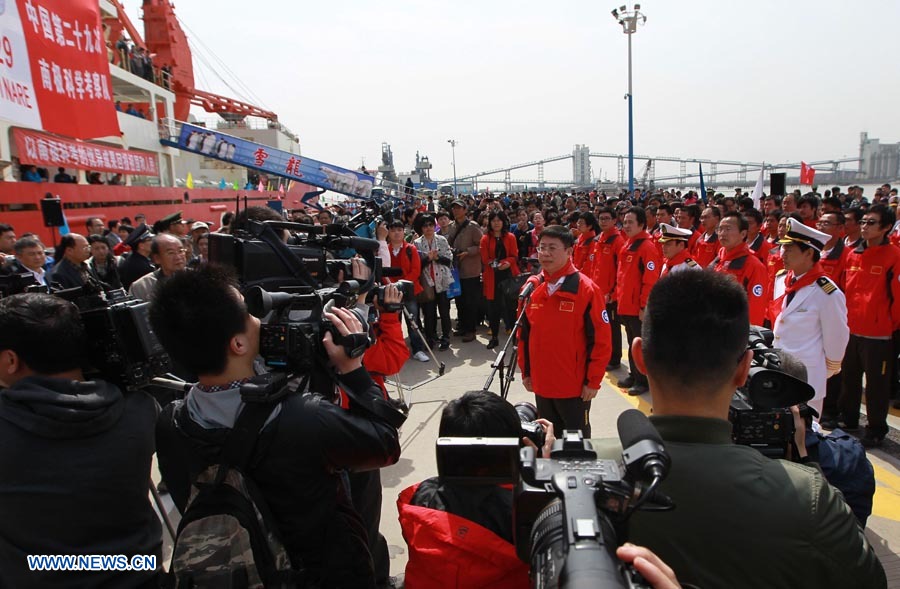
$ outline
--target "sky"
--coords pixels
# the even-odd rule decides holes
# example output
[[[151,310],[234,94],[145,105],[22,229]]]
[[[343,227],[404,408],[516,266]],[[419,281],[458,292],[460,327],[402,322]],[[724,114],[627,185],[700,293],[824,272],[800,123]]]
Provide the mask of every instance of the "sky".
[[[611,14],[615,2],[504,0],[369,1],[297,2],[293,0],[175,2],[175,10],[189,38],[211,64],[219,58],[250,91],[245,91],[218,66],[229,87],[194,55],[195,77],[201,89],[254,102],[279,114],[279,120],[299,135],[303,155],[345,167],[378,166],[382,142],[390,143],[398,172],[412,170],[417,150],[431,159],[433,179],[453,178],[450,138],[455,139],[458,176],[570,153],[575,144],[587,144],[593,152],[627,153],[627,37]],[[897,32],[900,27],[900,3],[895,0],[667,1],[641,3],[648,20],[633,37],[634,154],[775,163],[857,157],[860,131],[889,144],[900,141],[900,68],[897,61]],[[573,165],[569,161],[545,167],[546,179],[571,179]],[[616,179],[615,160],[592,159],[593,174]],[[139,0],[123,0],[129,14],[141,30]],[[536,167],[513,172],[513,178],[537,178]],[[658,167],[656,175],[678,169]]]

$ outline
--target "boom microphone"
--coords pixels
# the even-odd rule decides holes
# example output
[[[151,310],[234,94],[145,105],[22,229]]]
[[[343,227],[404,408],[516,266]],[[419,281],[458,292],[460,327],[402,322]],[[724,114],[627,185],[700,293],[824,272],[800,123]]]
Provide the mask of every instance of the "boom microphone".
[[[660,479],[665,477],[670,466],[670,459],[659,434],[647,417],[637,409],[629,409],[621,414],[617,421],[617,427],[620,440],[623,450],[623,456],[627,470],[633,475],[639,478]]]

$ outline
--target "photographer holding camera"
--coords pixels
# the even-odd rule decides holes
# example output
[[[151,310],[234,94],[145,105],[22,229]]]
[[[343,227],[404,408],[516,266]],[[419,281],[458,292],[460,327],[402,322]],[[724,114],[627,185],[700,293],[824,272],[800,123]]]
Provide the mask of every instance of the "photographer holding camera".
[[[155,421],[159,409],[154,400],[144,392],[124,392],[103,380],[86,381],[82,369],[88,342],[78,308],[72,303],[48,294],[28,293],[0,299],[0,385],[4,386],[0,406],[0,586],[22,588],[66,587],[156,587],[158,570],[142,571],[105,570],[101,571],[30,570],[28,555],[151,555],[161,559],[161,527],[148,498]]]
[[[747,297],[742,286],[723,274],[705,271],[669,273],[656,284],[648,301],[641,337],[635,340],[632,351],[637,367],[648,375],[653,405],[652,422],[666,443],[672,466],[659,490],[673,500],[677,509],[662,513],[637,513],[631,518],[629,540],[649,547],[671,566],[680,579],[704,587],[822,588],[826,586],[874,589],[887,586],[884,570],[846,503],[817,468],[767,458],[753,448],[733,444],[728,412],[735,389],[746,382],[754,353],[748,349],[749,314]]]
[[[397,461],[400,452],[397,429],[365,408],[381,414],[394,412],[363,366],[361,357],[350,357],[344,347],[336,344],[330,329],[322,340],[338,385],[349,394],[350,402],[346,410],[321,395],[302,391],[290,392],[277,403],[260,431],[245,475],[255,483],[265,501],[295,570],[301,569],[306,583],[312,586],[375,587],[374,571],[362,520],[352,505],[339,470],[377,469]],[[220,460],[223,446],[245,406],[239,388],[255,375],[254,366],[260,347],[260,320],[250,315],[234,280],[223,270],[208,267],[176,274],[159,288],[150,312],[150,320],[160,340],[173,359],[199,375],[199,381],[182,401],[168,405],[158,423],[157,446],[160,469],[178,509],[184,512],[193,479]],[[336,308],[323,314],[342,339],[363,330],[361,323],[349,309]]]
[[[405,579],[406,589],[428,588],[487,587],[494,589],[519,589],[529,587],[529,565],[517,557],[513,536],[513,493],[510,488],[494,484],[462,483],[451,482],[438,475],[400,492],[397,503],[403,535],[410,550]],[[528,437],[523,437],[522,417],[512,405],[500,397],[486,391],[471,391],[447,404],[442,414],[439,437],[518,438],[522,443],[536,447]],[[647,548],[626,544],[617,548],[616,555],[621,561],[632,564],[655,589],[680,589],[673,571]],[[545,433],[545,443],[539,450],[545,458],[549,457],[555,441],[552,423],[543,419],[537,419]],[[481,466],[446,464],[453,470],[479,470]]]

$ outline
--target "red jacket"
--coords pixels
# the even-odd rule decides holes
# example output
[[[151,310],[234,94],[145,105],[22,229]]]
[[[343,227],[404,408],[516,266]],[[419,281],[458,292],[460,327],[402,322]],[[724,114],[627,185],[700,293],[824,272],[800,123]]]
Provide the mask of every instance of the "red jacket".
[[[398,251],[397,255],[395,255],[393,246],[389,243],[388,248],[390,252],[391,260],[390,267],[401,268],[403,273],[401,277],[391,277],[387,279],[391,282],[395,282],[401,279],[412,281],[414,285],[414,293],[419,294],[424,289],[420,283],[421,262],[417,248],[413,245],[408,243],[403,243]]]
[[[769,242],[770,248],[766,263],[767,281],[765,294],[767,309],[773,300],[774,285],[779,272],[785,268],[781,254],[781,246],[776,243]],[[773,315],[768,309],[766,317],[772,326],[778,315]]]
[[[593,251],[589,256],[592,260],[592,272],[589,276],[599,290],[603,297],[609,295],[611,301],[615,301],[616,279],[620,251],[625,242],[618,230],[614,228],[610,231],[602,233],[595,241]]]
[[[825,272],[838,286],[843,292],[845,289],[845,270],[848,257],[851,251],[844,243],[843,239],[838,239],[828,255],[821,258],[820,262]]]
[[[490,264],[496,260],[496,250],[497,242],[496,237],[491,234],[486,234],[482,236],[480,243],[480,253],[483,266],[482,273],[483,294],[487,300],[494,300],[494,285],[495,271]],[[506,251],[506,256],[500,260],[508,263],[513,277],[519,274],[517,261],[518,245],[515,235],[510,232],[506,232],[502,237],[504,247]]]
[[[704,269],[708,268],[711,263],[715,258],[719,250],[720,246],[717,234],[713,233],[711,237],[707,240],[702,234],[695,243],[693,249],[687,247],[692,253],[692,259]]]
[[[882,245],[871,247],[859,246],[848,254],[845,275],[845,291],[848,313],[848,323],[851,334],[868,337],[890,337],[894,331],[900,329],[900,249],[886,242]]]
[[[617,271],[616,288],[617,311],[619,315],[630,316],[638,316],[641,309],[646,306],[650,291],[658,279],[661,269],[661,258],[647,231],[643,231],[634,237],[625,242],[620,253]]]
[[[761,326],[766,317],[767,305],[766,291],[767,279],[766,268],[752,252],[745,242],[729,251],[721,249],[714,268],[716,272],[725,272],[733,276],[744,289],[747,294],[749,306],[749,317],[751,325]]]
[[[748,246],[755,256],[762,262],[764,266],[767,264],[768,254],[772,246],[770,244],[765,238],[762,232],[759,232],[753,242],[748,243]]]
[[[401,529],[410,552],[405,573],[405,588],[410,589],[454,589],[463,588],[526,589],[530,586],[528,565],[517,558],[514,545],[478,524],[451,513],[410,504],[419,484],[403,489],[397,501]]]
[[[590,255],[593,250],[596,236],[596,232],[588,231],[579,235],[573,250],[573,262],[576,268],[587,276],[591,276],[593,259]]]
[[[582,395],[584,385],[594,388],[599,388],[612,352],[611,332],[603,298],[591,280],[578,272],[570,262],[563,270],[549,277],[546,273],[528,279],[536,285],[528,304],[522,327],[518,332],[520,354],[517,361],[524,377],[531,377],[533,390],[544,398],[570,398]],[[555,283],[561,278],[562,282],[551,296],[548,286]]]

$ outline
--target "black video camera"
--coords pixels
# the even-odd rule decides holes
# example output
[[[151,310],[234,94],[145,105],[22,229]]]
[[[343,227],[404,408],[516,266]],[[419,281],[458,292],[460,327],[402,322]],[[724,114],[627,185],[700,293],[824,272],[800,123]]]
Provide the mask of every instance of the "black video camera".
[[[532,441],[539,450],[543,447],[546,441],[546,435],[542,426],[536,421],[539,417],[537,409],[532,403],[526,402],[518,402],[514,407],[519,417],[523,436]]]
[[[85,375],[98,375],[124,389],[138,388],[150,384],[152,378],[166,374],[171,368],[169,358],[152,329],[148,315],[150,304],[127,294],[123,289],[104,290],[97,281],[90,281],[81,287],[57,291],[51,293],[72,302],[78,307],[85,330],[88,348],[86,355],[88,364],[85,368]]]
[[[516,438],[439,438],[437,442],[438,469],[441,478],[453,483],[478,485],[515,483],[513,515],[515,545],[518,557],[531,565],[532,586],[544,588],[634,588],[649,587],[631,567],[620,562],[614,554],[621,538],[625,537],[626,519],[637,509],[669,510],[674,507],[670,500],[655,490],[667,472],[670,461],[659,436],[646,418],[636,410],[628,410],[619,417],[619,432],[624,450],[621,461],[601,459],[578,431],[567,430],[554,444],[550,459],[537,458],[533,447],[520,447]]]
[[[747,348],[753,352],[753,359],[747,382],[734,393],[729,410],[729,419],[733,425],[732,435],[734,442],[752,447],[771,458],[783,458],[787,456],[795,431],[793,417],[789,407],[796,405],[800,406],[801,415],[805,417],[815,411],[805,404],[814,397],[815,392],[811,385],[781,371],[781,362],[775,348],[771,347],[774,340],[773,331],[751,325]]]

